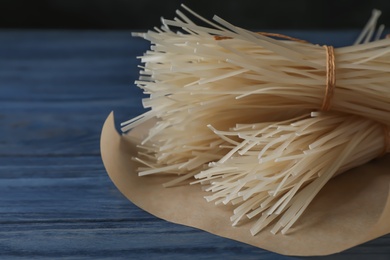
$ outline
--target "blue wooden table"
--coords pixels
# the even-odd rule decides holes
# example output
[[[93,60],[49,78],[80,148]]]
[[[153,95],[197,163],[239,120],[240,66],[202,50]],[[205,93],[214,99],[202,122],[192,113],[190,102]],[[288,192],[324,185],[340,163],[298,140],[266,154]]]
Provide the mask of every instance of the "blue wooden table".
[[[141,113],[142,109],[141,102],[142,94],[132,83],[137,77],[139,61],[135,58],[149,47],[142,39],[133,39],[128,31],[115,32],[111,31],[0,31],[0,259],[78,259],[82,258],[93,259],[302,259],[297,257],[281,256],[264,250],[216,236],[191,228],[177,225],[158,219],[136,207],[119,193],[107,176],[100,157],[99,142],[101,127],[107,115],[114,109],[118,123]],[[390,259],[390,235],[381,238],[324,259]],[[357,35],[356,31],[340,32],[289,32],[294,36],[320,43],[339,45],[351,43]]]

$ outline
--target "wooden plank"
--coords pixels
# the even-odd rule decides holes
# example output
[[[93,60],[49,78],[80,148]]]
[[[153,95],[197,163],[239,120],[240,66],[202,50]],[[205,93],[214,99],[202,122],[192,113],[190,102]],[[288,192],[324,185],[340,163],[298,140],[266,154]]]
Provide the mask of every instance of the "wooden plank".
[[[173,224],[156,218],[136,207],[120,195],[104,171],[100,159],[95,156],[88,157],[25,158],[1,158],[0,163],[0,217],[0,256],[5,257],[33,256],[38,257],[74,257],[87,256],[96,257],[101,256],[112,257],[121,256],[145,258],[150,255],[155,257],[167,254],[174,256],[196,255],[203,256],[208,254],[212,256],[229,255],[257,255],[267,254],[262,250],[228,240],[191,228]]]
[[[111,182],[103,167],[100,156],[75,157],[38,157],[16,158],[1,158],[0,163],[0,205],[1,223],[45,223],[69,221],[101,220],[114,219],[118,220],[126,218],[145,219],[151,219],[150,215],[139,210],[121,196]],[[136,210],[135,216],[131,210]]]
[[[89,157],[25,158],[0,158],[0,169],[0,254],[1,258],[34,256],[38,258],[71,258],[88,257],[109,258],[113,257],[143,259],[147,258],[160,259],[175,257],[182,259],[215,258],[238,259],[294,259],[268,252],[264,250],[223,238],[192,228],[174,224],[158,219],[139,209],[120,195],[108,178],[97,156]],[[389,253],[390,235],[381,239],[356,247],[341,254],[324,259],[344,259],[348,256],[360,259],[367,257],[374,259],[381,259]]]
[[[145,41],[131,38],[130,32],[68,32],[24,31],[23,33],[12,31],[0,32],[0,78],[1,82],[0,95],[0,125],[0,156],[15,156],[38,155],[47,156],[71,154],[99,155],[99,144],[100,130],[105,118],[111,110],[117,111],[118,123],[132,117],[142,113],[141,100],[142,92],[133,85],[133,81],[138,77],[136,68],[139,61],[135,57],[143,52],[147,46]]]
[[[0,32],[0,75],[2,86],[1,90],[0,101],[45,100],[65,100],[80,101],[107,98],[116,98],[122,96],[131,96],[137,93],[136,88],[132,89],[133,82],[138,76],[137,66],[140,61],[135,57],[142,54],[147,47],[147,42],[141,39],[132,38],[129,32],[108,32],[104,33],[92,32],[67,32],[25,31],[21,33],[13,31]]]
[[[30,155],[35,156],[80,155],[100,155],[99,143],[101,128],[105,119],[111,110],[122,111],[122,113],[118,112],[118,123],[138,114],[142,110],[136,110],[131,113],[126,111],[128,100],[115,100],[110,102],[101,101],[76,103],[70,102],[55,102],[33,103],[24,102],[22,106],[16,103],[2,102],[0,116],[0,123],[2,126],[0,129],[0,156],[23,156]]]

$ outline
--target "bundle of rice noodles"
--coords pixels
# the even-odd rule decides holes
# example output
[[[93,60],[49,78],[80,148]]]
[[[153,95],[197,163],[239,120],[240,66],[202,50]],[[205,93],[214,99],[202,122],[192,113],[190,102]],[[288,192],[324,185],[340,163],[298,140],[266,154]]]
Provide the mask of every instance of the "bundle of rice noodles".
[[[255,124],[240,124],[228,131],[220,131],[210,126],[214,133],[230,144],[232,150],[218,161],[209,163],[209,168],[194,176],[200,180],[193,183],[202,183],[207,191],[213,194],[205,198],[209,201],[213,201],[217,204],[230,204],[237,205],[231,218],[234,226],[243,218],[258,218],[251,230],[251,234],[256,234],[276,219],[278,220],[271,232],[275,233],[281,230],[284,234],[292,226],[320,190],[332,177],[387,153],[390,147],[389,128],[382,124],[359,116],[337,113],[312,112],[311,114],[280,122],[266,122]]]
[[[138,168],[139,177],[154,174],[172,174],[180,176],[170,181],[163,184],[166,188],[183,182],[208,167],[208,162],[217,161],[229,152],[230,146],[222,137],[215,134],[206,126],[212,123],[216,128],[228,130],[237,123],[251,123],[271,120],[278,121],[293,117],[303,113],[305,111],[290,111],[272,110],[268,109],[249,111],[237,104],[228,103],[220,106],[221,111],[211,108],[206,105],[201,105],[199,109],[195,112],[189,112],[185,109],[180,113],[174,113],[161,117],[149,131],[147,136],[138,146],[138,156],[133,159],[144,165]],[[185,101],[192,102],[189,100],[184,100],[183,106],[185,106]]]
[[[162,19],[162,27],[145,33],[134,34],[151,42],[151,49],[140,58],[145,65],[141,71],[142,77],[135,83],[151,97],[144,102],[145,108],[151,108],[150,112],[142,115],[142,120],[191,109],[195,106],[202,112],[201,103],[205,110],[219,108],[228,103],[233,102],[242,107],[247,106],[255,110],[267,108],[330,110],[360,115],[389,124],[390,101],[390,39],[379,39],[380,29],[374,41],[370,41],[380,11],[375,11],[362,34],[355,45],[337,48],[332,48],[295,40],[279,40],[237,27],[215,16],[215,22],[209,21],[183,6],[194,17],[209,25],[208,27],[195,24],[182,11],[177,11],[178,17],[173,20]],[[124,123],[125,132],[136,125]]]
[[[140,58],[143,64],[137,84],[149,97],[142,100],[147,112],[122,124],[122,131],[126,132],[150,120],[156,121],[138,147],[138,155],[134,159],[142,165],[137,171],[140,176],[159,174],[178,176],[164,185],[168,187],[184,182],[201,184],[212,193],[206,200],[220,204],[237,204],[232,220],[234,225],[244,218],[259,218],[250,232],[256,234],[275,220],[279,219],[272,231],[285,233],[298,218],[318,192],[330,178],[353,167],[364,163],[388,151],[388,133],[386,125],[390,122],[390,90],[386,89],[389,82],[390,39],[379,39],[383,26],[373,38],[379,11],[374,11],[372,17],[354,45],[335,49],[329,46],[320,46],[289,37],[269,34],[251,32],[232,25],[218,17],[214,17],[214,22],[208,21],[183,5],[184,10],[205,25],[197,25],[179,10],[174,20],[162,20],[163,26],[137,35],[151,42],[151,49]]]

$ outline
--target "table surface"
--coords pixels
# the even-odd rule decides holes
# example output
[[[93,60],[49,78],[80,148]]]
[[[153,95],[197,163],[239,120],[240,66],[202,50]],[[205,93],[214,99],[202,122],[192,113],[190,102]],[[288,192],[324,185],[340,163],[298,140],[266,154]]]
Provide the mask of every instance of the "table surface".
[[[279,255],[238,242],[223,238],[192,228],[174,224],[161,220],[139,209],[121,195],[111,182],[102,164],[99,147],[100,130],[105,119],[113,109],[118,123],[142,113],[141,99],[143,94],[132,84],[137,77],[139,61],[135,58],[148,48],[148,43],[139,38],[132,38],[129,31],[19,31],[0,31],[0,259],[24,258],[29,259],[57,258],[68,259],[90,258],[97,259],[295,259],[302,258]],[[340,253],[322,259],[390,259],[390,236],[388,235]],[[290,35],[316,42],[338,46],[348,44],[357,36],[358,31],[342,31],[314,32],[290,31]]]

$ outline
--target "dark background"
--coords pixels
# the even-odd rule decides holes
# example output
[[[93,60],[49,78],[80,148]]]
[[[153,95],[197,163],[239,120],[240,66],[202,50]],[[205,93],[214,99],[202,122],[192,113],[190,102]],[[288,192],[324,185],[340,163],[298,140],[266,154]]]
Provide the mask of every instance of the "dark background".
[[[83,0],[0,0],[0,28],[81,29],[129,29],[133,30],[150,28],[160,24],[160,17],[172,18],[176,9],[183,3],[204,16],[210,19],[214,13],[236,25],[250,29],[258,28],[277,29],[331,29],[362,28],[370,16],[372,9],[377,8],[383,12],[379,22],[390,26],[390,0],[361,1],[343,0],[266,0],[251,1],[247,0],[164,0]]]

